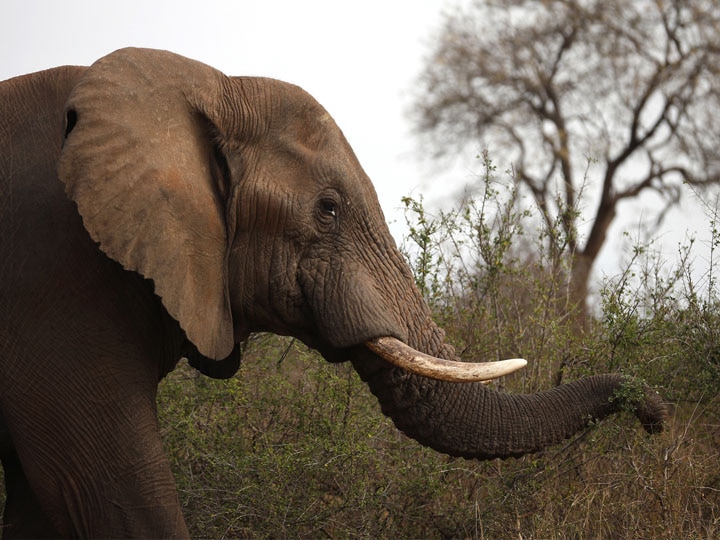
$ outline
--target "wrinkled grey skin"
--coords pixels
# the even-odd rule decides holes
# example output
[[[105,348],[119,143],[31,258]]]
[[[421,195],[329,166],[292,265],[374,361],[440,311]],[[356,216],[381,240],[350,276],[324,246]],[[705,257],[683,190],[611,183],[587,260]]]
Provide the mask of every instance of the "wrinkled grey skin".
[[[618,409],[618,402],[609,398],[623,385],[619,375],[596,376],[539,394],[512,396],[475,384],[441,383],[403,372],[370,353],[361,343],[370,338],[391,335],[422,351],[449,359],[456,356],[433,321],[387,228],[374,189],[337,126],[321,106],[299,88],[275,80],[228,77],[209,67],[166,52],[131,49],[115,52],[89,68],[63,67],[0,83],[0,401],[0,443],[8,496],[4,518],[6,537],[187,537],[170,468],[161,446],[155,406],[157,384],[183,356],[208,375],[226,377],[237,369],[236,347],[254,331],[294,335],[333,362],[350,361],[400,429],[423,444],[452,455],[482,459],[520,455],[554,444]],[[636,410],[648,430],[659,428],[665,412],[658,397],[650,392]]]

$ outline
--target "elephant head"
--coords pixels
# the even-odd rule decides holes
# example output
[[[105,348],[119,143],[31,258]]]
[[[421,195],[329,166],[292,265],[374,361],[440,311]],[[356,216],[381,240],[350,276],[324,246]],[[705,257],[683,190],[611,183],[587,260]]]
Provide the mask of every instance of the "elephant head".
[[[67,135],[58,170],[69,197],[75,201],[87,231],[109,257],[151,280],[168,313],[179,322],[193,348],[203,357],[221,361],[252,332],[268,331],[297,337],[332,362],[351,361],[398,427],[424,444],[453,455],[482,458],[523,454],[559,441],[596,419],[614,412],[621,403],[611,398],[624,383],[619,375],[596,376],[537,394],[512,396],[494,391],[477,382],[447,382],[446,365],[464,381],[493,378],[525,364],[519,360],[494,370],[493,365],[461,370],[452,346],[445,343],[443,331],[436,326],[387,227],[374,188],[334,120],[313,98],[296,86],[272,79],[231,77],[200,63],[162,51],[121,49],[91,66],[71,94],[66,109]],[[661,426],[665,411],[658,396],[650,391],[634,405],[644,425],[651,430]]]

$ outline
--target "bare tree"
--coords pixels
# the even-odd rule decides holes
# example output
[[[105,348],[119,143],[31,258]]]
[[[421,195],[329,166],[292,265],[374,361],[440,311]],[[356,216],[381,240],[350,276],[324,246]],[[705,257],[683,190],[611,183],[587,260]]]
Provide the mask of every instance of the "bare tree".
[[[518,182],[531,193],[550,229],[562,233],[550,239],[554,247],[562,240],[571,255],[571,299],[584,307],[592,266],[603,246],[620,202],[654,190],[664,201],[656,214],[657,224],[680,197],[682,184],[704,187],[720,182],[720,4],[715,0],[477,0],[468,7],[446,15],[439,39],[424,69],[413,110],[416,129],[438,154],[463,152],[468,146],[490,148],[512,161]],[[578,235],[580,202],[595,209],[586,231]]]

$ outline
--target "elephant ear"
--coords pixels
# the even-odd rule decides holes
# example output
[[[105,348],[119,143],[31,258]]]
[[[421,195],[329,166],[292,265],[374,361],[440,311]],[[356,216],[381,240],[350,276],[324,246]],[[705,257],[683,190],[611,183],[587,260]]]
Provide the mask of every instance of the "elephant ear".
[[[104,253],[127,268],[153,280],[156,292],[167,310],[180,324],[189,339],[203,355],[215,359],[227,358],[234,346],[233,327],[227,280],[228,233],[226,223],[228,168],[218,164],[215,139],[222,130],[211,111],[222,109],[224,75],[206,65],[163,51],[124,49],[106,56],[93,65],[71,93],[67,106],[67,136],[58,167],[59,178],[65,183],[67,193],[76,203],[85,227]]]

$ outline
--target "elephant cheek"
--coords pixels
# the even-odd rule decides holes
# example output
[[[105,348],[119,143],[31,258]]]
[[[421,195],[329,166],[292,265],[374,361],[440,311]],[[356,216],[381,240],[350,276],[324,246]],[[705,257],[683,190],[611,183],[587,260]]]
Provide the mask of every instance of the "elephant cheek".
[[[304,278],[303,288],[312,304],[312,310],[323,339],[334,347],[343,348],[359,345],[369,339],[381,336],[393,336],[403,341],[407,341],[407,326],[398,315],[397,304],[387,291],[379,291],[367,273],[361,270],[351,272],[346,271],[332,274],[334,278],[324,279],[325,285],[321,287],[320,282]]]

